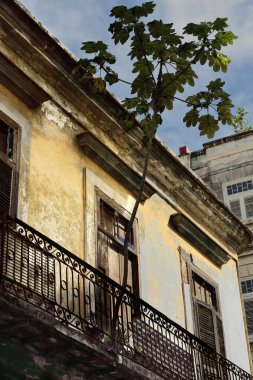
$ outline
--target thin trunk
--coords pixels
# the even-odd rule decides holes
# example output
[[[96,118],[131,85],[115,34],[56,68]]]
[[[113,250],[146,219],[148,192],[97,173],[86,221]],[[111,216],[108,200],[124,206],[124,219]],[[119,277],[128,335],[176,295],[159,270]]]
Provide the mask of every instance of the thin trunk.
[[[145,183],[146,178],[149,159],[151,151],[154,134],[152,133],[148,139],[147,150],[143,169],[141,181],[137,196],[135,203],[125,234],[123,253],[124,257],[124,267],[122,285],[122,289],[120,292],[115,305],[114,310],[112,326],[113,330],[113,337],[115,341],[116,335],[116,327],[118,316],[120,306],[124,295],[126,290],[128,274],[128,245],[130,237],[131,230],[136,216],[141,199]]]

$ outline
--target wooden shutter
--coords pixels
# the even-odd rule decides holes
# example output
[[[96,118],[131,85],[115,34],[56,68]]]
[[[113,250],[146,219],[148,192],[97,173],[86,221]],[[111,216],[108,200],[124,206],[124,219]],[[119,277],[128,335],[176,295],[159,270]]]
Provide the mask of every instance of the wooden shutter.
[[[248,334],[251,335],[253,334],[253,298],[248,298],[250,299],[244,299],[244,303],[246,316],[248,330]]]
[[[13,177],[13,168],[10,163],[6,160],[5,160],[0,157],[0,212],[5,212],[6,214],[10,214],[11,204],[12,187]]]
[[[216,349],[215,331],[215,327],[213,317],[213,312],[211,308],[204,304],[196,301],[195,303],[196,305],[196,314],[198,326],[198,335],[200,339],[201,339],[211,347],[214,349]]]
[[[225,344],[224,337],[222,320],[213,308],[209,306],[202,303],[196,301],[196,314],[198,326],[198,335],[200,339],[201,339],[211,347],[225,357]],[[253,319],[253,313],[252,315],[252,321]],[[253,299],[252,304],[253,306]]]
[[[216,314],[216,319],[217,333],[218,347],[218,351],[221,355],[226,356],[225,347],[224,337],[223,326],[221,318],[217,315]]]
[[[238,199],[234,200],[232,200],[228,203],[230,204],[230,209],[237,217],[241,219],[242,218],[240,204],[240,200]]]
[[[253,217],[253,197],[251,196],[252,197],[248,197],[244,199],[245,204],[246,218],[248,218]]]

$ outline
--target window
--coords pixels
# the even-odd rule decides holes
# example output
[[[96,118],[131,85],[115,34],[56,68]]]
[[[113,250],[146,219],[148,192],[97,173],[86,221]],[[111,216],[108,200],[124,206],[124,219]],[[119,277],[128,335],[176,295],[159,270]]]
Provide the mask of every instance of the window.
[[[241,286],[243,295],[245,311],[247,324],[248,332],[249,335],[251,335],[251,339],[252,341],[253,331],[253,279],[246,279],[242,281],[241,282]]]
[[[253,279],[251,279],[247,280],[241,281],[242,293],[244,294],[253,292]]]
[[[6,123],[0,119],[0,212],[4,212],[7,214],[15,214],[16,205],[16,201],[15,197],[17,180],[17,171],[16,173],[17,166],[16,157],[17,159],[16,144],[18,129],[13,128]]]
[[[201,339],[215,350],[224,356],[225,356],[225,347],[223,329],[221,316],[220,314],[217,296],[217,288],[196,273],[192,271],[192,289],[193,301],[195,317],[195,322],[197,333],[200,339]]]
[[[241,212],[240,201],[239,199],[235,199],[237,200],[231,200],[229,203],[231,212],[232,211],[240,220],[242,217]]]
[[[10,158],[14,157],[13,156],[13,147],[14,133],[13,128],[10,127],[2,121],[0,121],[0,152]]]
[[[248,180],[246,181],[240,182],[230,185],[227,186],[227,193],[228,195],[232,195],[243,192],[251,190],[253,190],[253,185],[252,180]]]
[[[123,261],[124,263],[123,250],[124,240],[129,216],[127,212],[116,205],[112,204],[113,202],[109,200],[105,201],[102,197],[98,196],[97,235],[97,268],[118,283],[121,283],[123,272]],[[135,227],[133,227],[131,231],[128,247],[129,251],[128,288],[137,295],[139,295],[138,278],[138,261],[136,252]]]
[[[99,271],[106,275],[119,284],[122,283],[124,264],[123,248],[125,235],[129,217],[130,215],[121,207],[111,200],[99,190],[97,193],[97,267]],[[114,301],[111,296],[111,294],[100,287],[95,288],[95,316],[97,326],[102,327],[106,332],[112,328],[111,322],[114,311]],[[128,268],[127,289],[139,297],[138,264],[138,260],[136,250],[135,225],[132,229],[128,245],[129,254],[128,259]],[[121,329],[127,329],[125,322],[131,320],[131,308],[124,307],[119,309],[119,325]]]
[[[245,220],[253,217],[253,179],[246,179],[239,182],[234,183],[223,186],[223,191],[225,203],[229,206],[230,210],[240,219]]]

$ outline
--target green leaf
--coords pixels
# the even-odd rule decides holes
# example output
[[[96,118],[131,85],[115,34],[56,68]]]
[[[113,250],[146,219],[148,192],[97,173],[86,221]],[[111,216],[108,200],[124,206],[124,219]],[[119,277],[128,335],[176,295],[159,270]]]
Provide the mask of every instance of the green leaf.
[[[107,73],[104,78],[105,81],[109,83],[109,85],[111,85],[117,83],[119,81],[118,74],[117,74],[114,72],[109,72],[111,73]]]
[[[228,28],[228,22],[227,24],[228,19],[226,18],[216,18],[216,19],[213,23],[213,29],[217,31],[221,31],[225,29],[227,26]]]
[[[110,15],[111,17],[120,18],[124,16],[127,10],[127,7],[125,6],[116,6],[112,8]]]
[[[199,124],[200,136],[205,135],[209,138],[212,138],[217,130],[219,129],[218,121],[215,119],[213,115],[207,114],[208,115],[204,115],[200,116],[199,120]]]
[[[223,86],[224,86],[225,82],[222,81],[221,78],[217,78],[216,80],[210,81],[209,85],[207,85],[207,89],[212,92],[220,92],[218,91],[222,90]]]
[[[229,124],[234,128],[235,133],[239,133],[244,132],[250,130],[252,130],[253,128],[252,126],[246,118],[248,114],[248,111],[243,107],[237,107],[237,113],[233,115],[231,115],[231,119]]]
[[[185,28],[184,29],[184,34],[192,35],[197,37],[200,40],[208,36],[208,35],[211,31],[211,23],[206,22],[202,22],[199,24],[191,23],[187,24]]]
[[[187,127],[194,126],[196,126],[199,121],[199,113],[197,109],[192,109],[191,111],[187,112],[183,120],[185,122]]]
[[[81,50],[83,50],[87,53],[95,53],[99,51],[106,51],[108,46],[102,41],[93,42],[93,41],[82,42],[82,46]]]
[[[152,14],[156,6],[157,5],[153,2],[155,1],[148,1],[150,2],[146,2],[142,4],[142,6],[146,13],[146,15],[151,14]]]
[[[192,68],[194,64],[209,65],[215,73],[219,71],[226,72],[230,62],[230,58],[222,52],[223,47],[233,43],[236,36],[228,29],[227,18],[217,18],[211,22],[189,23],[184,29],[183,36],[176,33],[172,23],[165,23],[161,20],[151,20],[149,16],[154,10],[155,4],[152,0],[132,7],[122,6],[117,6],[112,9],[111,14],[114,19],[109,28],[114,44],[125,44],[129,41],[127,54],[130,58],[131,67],[134,77],[130,86],[133,97],[125,99],[123,103],[126,108],[132,112],[124,121],[129,127],[133,122],[133,118],[139,115],[142,119],[142,127],[145,134],[151,133],[151,129],[157,128],[160,123],[164,109],[172,110],[178,93],[183,93],[187,86],[195,86],[195,81],[198,77],[196,71]],[[187,98],[189,110],[184,118],[187,127],[199,125],[200,133],[211,137],[218,128],[218,123],[226,124],[231,122],[231,113],[232,103],[229,95],[223,89],[224,82],[219,78],[210,82],[206,91],[201,91]],[[89,41],[83,44],[82,49],[88,54],[93,54],[93,58],[84,60],[82,66],[83,77],[87,86],[91,87],[93,91],[105,91],[105,83],[112,85],[120,80],[115,72],[111,69],[111,65],[115,64],[115,56],[109,52],[106,44],[102,41],[93,42]],[[97,70],[105,72],[104,80],[100,78],[92,78]],[[217,115],[213,116],[214,107],[217,107]]]
[[[173,109],[173,98],[169,98],[165,101],[165,105],[166,109],[171,110]]]
[[[202,53],[202,54],[199,55],[199,61],[201,65],[205,65],[207,60],[207,56],[206,55]]]
[[[216,39],[218,39],[223,46],[225,46],[229,44],[233,44],[234,40],[238,38],[239,37],[235,36],[233,32],[229,31],[225,32],[218,32],[216,35]]]
[[[138,97],[133,97],[131,98],[125,98],[125,101],[124,99],[123,104],[126,108],[131,109],[135,108],[140,102],[142,100]]]

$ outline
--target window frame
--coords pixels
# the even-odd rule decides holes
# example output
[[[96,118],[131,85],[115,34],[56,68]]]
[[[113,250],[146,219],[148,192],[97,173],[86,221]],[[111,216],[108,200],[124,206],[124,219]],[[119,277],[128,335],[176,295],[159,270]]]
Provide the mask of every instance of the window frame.
[[[0,120],[7,126],[13,130],[13,152],[12,157],[8,157],[8,155],[0,151],[0,159],[12,168],[12,180],[11,189],[10,204],[9,215],[14,218],[17,216],[18,202],[18,197],[19,175],[20,162],[21,144],[21,129],[20,125],[15,122],[9,117],[0,110]]]
[[[122,240],[114,236],[107,231],[103,227],[99,222],[100,208],[100,202],[101,200],[107,204],[112,209],[126,220],[130,220],[131,214],[125,209],[120,205],[113,200],[100,189],[95,186],[95,195],[96,203],[95,218],[96,240],[96,266],[99,270],[98,257],[98,236],[99,230],[106,235],[115,242],[115,244],[121,247],[122,251],[116,252],[123,255],[123,251],[124,244]],[[138,221],[136,217],[132,228],[133,230],[134,242],[133,246],[128,246],[129,254],[128,260],[132,263],[132,285],[133,287],[132,292],[135,296],[139,297],[140,293],[139,272],[139,249],[137,228]],[[105,273],[108,277],[108,274],[105,269]]]
[[[199,318],[197,308],[197,304],[203,305],[205,307],[211,310],[212,314],[212,317],[214,328],[215,350],[219,353],[221,353],[220,341],[218,331],[217,318],[221,321],[222,325],[224,352],[226,357],[226,341],[223,324],[223,320],[221,310],[220,294],[219,289],[219,285],[207,275],[193,264],[188,262],[188,275],[191,292],[191,299],[193,320],[193,324],[196,335],[199,336],[199,328],[200,330],[199,322]],[[193,273],[195,274],[204,281],[211,287],[214,289],[216,302],[216,308],[196,298],[194,294],[194,278]]]
[[[230,203],[230,201],[233,201],[238,200],[240,205],[241,218],[237,217],[243,221],[249,221],[253,220],[253,216],[251,217],[247,217],[247,215],[245,203],[245,199],[252,197],[253,197],[253,189],[248,190],[229,195],[228,196],[227,190],[227,186],[251,180],[253,181],[253,177],[251,176],[249,177],[245,177],[237,179],[227,182],[222,185],[223,196],[225,204],[227,205],[230,210],[231,210]]]
[[[248,333],[249,340],[253,345],[253,333],[249,333],[248,322],[246,310],[245,302],[247,303],[248,302],[252,300],[253,300],[253,291],[248,293],[243,293],[242,291],[242,287],[241,285],[242,281],[252,280],[253,282],[253,276],[248,276],[241,279],[240,280],[240,284],[242,297],[243,301],[245,316],[247,329]]]
[[[252,292],[249,292],[243,293],[242,288],[242,282],[245,281],[251,280],[253,283],[253,276],[248,276],[246,277],[242,278],[244,279],[240,278],[240,282],[241,290],[243,297],[246,297],[246,299],[249,294],[252,298],[253,296],[253,289]]]

